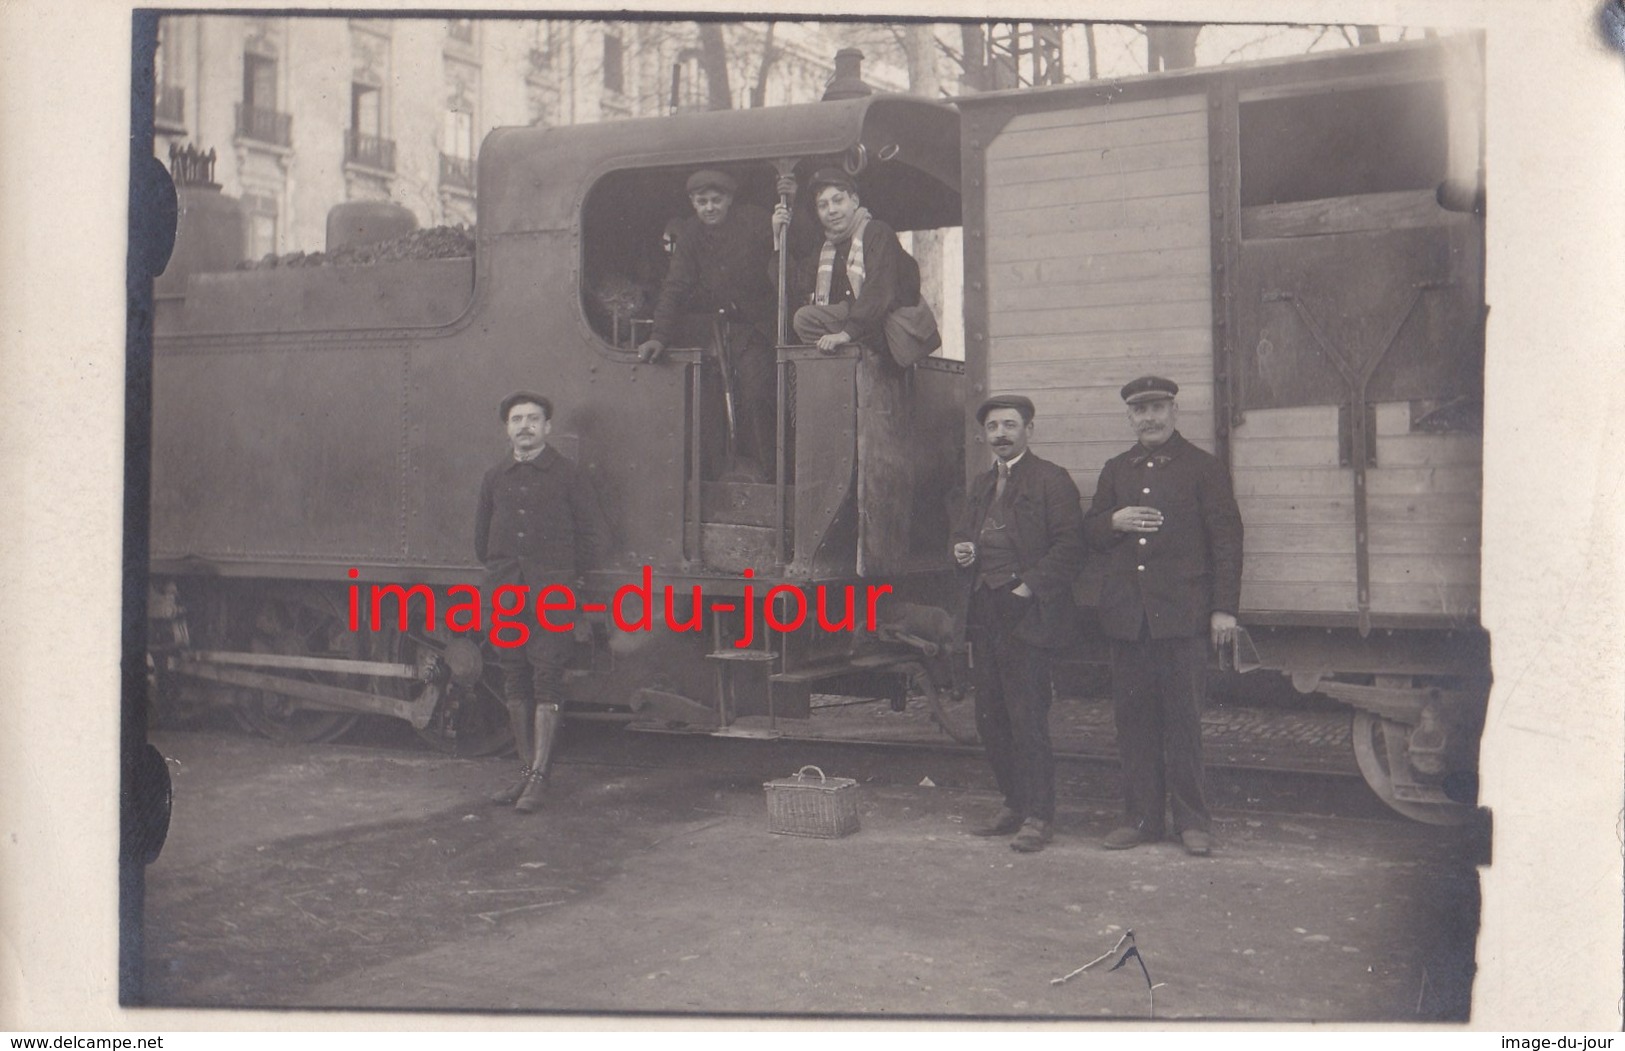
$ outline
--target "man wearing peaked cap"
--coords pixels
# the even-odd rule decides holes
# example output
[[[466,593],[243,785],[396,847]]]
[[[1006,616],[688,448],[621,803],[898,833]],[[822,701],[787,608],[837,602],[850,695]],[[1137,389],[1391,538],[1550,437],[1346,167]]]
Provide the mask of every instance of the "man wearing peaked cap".
[[[700,169],[688,176],[685,186],[692,212],[677,228],[669,266],[656,303],[651,337],[636,348],[641,361],[656,362],[670,345],[717,345],[737,412],[730,424],[739,461],[731,467],[760,480],[769,477],[776,464],[776,365],[777,287],[772,275],[773,236],[769,214],[756,204],[736,201],[739,184],[734,175],[715,169]]]
[[[1226,466],[1177,432],[1177,383],[1160,376],[1141,376],[1120,388],[1138,443],[1105,464],[1083,526],[1089,545],[1104,556],[1104,579],[1098,607],[1100,626],[1111,642],[1112,680],[1126,819],[1102,844],[1109,849],[1126,849],[1164,836],[1166,808],[1171,801],[1173,830],[1190,854],[1205,855],[1211,851],[1211,822],[1204,796],[1200,714],[1206,694],[1209,645],[1221,650],[1235,641],[1240,590],[1243,529]]]
[[[1156,376],[1147,375],[1138,378],[1124,385],[1120,392],[1122,398],[1127,404],[1132,405],[1161,400],[1177,398],[1178,385],[1171,380]]]
[[[710,190],[718,192],[731,198],[737,194],[738,184],[736,179],[727,173],[714,169],[702,169],[690,174],[685,185],[685,192],[691,197],[700,192]]]
[[[1023,420],[1030,423],[1036,415],[1036,410],[1033,402],[1025,396],[1017,394],[1003,394],[990,397],[982,402],[976,413],[978,424],[984,424],[989,413],[995,409],[1003,408],[1016,410]]]
[[[1005,804],[993,821],[970,830],[980,836],[1014,835],[1011,847],[1022,852],[1038,852],[1051,840],[1055,806],[1054,765],[1047,721],[1051,699],[1050,653],[1067,642],[1072,624],[1071,587],[1084,553],[1080,496],[1067,471],[1030,451],[1035,412],[1033,402],[1023,395],[1005,394],[987,398],[975,412],[984,440],[995,457],[993,468],[972,481],[965,509],[954,530],[953,554],[969,593],[967,631],[973,647],[976,722]]]

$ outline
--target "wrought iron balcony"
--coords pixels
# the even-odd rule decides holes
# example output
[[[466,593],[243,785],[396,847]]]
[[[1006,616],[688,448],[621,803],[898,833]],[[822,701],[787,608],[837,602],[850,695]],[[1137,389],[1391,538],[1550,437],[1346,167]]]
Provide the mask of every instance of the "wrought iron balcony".
[[[185,94],[184,87],[177,85],[159,85],[156,93],[154,114],[156,122],[167,125],[184,127],[185,119]]]
[[[472,191],[475,185],[475,159],[449,155],[442,152],[440,156],[440,183],[444,186],[453,186]]]
[[[381,170],[394,172],[395,168],[395,144],[393,140],[349,130],[346,133],[346,160],[355,163]]]
[[[291,146],[291,115],[238,103],[235,107],[236,117],[236,133],[239,138],[285,147]]]

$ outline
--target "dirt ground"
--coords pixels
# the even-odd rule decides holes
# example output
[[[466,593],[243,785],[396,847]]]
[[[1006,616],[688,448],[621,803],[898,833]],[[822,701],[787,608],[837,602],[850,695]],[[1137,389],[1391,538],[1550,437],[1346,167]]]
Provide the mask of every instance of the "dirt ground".
[[[528,816],[486,805],[484,795],[512,775],[515,761],[452,759],[402,747],[284,746],[224,730],[155,732],[152,740],[170,760],[176,799],[171,837],[146,877],[144,1000],[176,1006],[288,1006],[490,1011],[1036,1019],[1142,1018],[1153,1008],[1139,967],[1092,970],[1057,986],[1053,980],[1106,952],[1131,928],[1155,988],[1156,1018],[1413,1022],[1467,1017],[1478,886],[1467,833],[1385,819],[1219,812],[1215,855],[1190,859],[1172,842],[1112,853],[1097,847],[1115,817],[1115,802],[1063,790],[1055,843],[1030,857],[963,831],[998,805],[977,756],[830,749],[818,754],[788,742],[662,740],[603,726],[571,727],[544,811]],[[836,841],[769,834],[762,781],[789,773],[810,756],[859,781],[860,832]]]

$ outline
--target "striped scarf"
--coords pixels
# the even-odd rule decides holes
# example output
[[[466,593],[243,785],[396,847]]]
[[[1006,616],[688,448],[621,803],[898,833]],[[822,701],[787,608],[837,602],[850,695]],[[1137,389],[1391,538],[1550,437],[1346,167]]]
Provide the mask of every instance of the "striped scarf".
[[[847,277],[854,299],[861,295],[861,290],[865,275],[863,237],[866,225],[871,216],[866,207],[858,207],[845,265]],[[821,249],[816,279],[814,302],[819,305],[829,305],[835,255],[835,244],[826,237]]]

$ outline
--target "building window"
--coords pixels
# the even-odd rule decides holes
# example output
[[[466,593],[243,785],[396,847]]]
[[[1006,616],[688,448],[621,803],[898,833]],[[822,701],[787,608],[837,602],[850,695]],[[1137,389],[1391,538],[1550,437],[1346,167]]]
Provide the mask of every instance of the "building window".
[[[253,109],[276,110],[276,84],[277,64],[276,59],[250,52],[244,54],[244,76],[243,99],[245,106]]]
[[[268,255],[275,255],[278,249],[278,210],[276,198],[270,194],[247,192],[242,195],[241,200],[246,219],[247,233],[247,259],[257,261]]]
[[[447,24],[447,34],[449,38],[468,44],[472,44],[474,40],[474,24],[472,19],[448,19]]]
[[[619,33],[606,32],[604,36],[603,63],[603,85],[606,90],[616,93],[624,93],[624,45]]]
[[[676,114],[708,110],[708,92],[704,75],[700,63],[700,53],[694,49],[684,49],[677,56],[672,68],[670,111]]]
[[[291,117],[276,110],[277,64],[276,59],[251,52],[245,52],[243,62],[243,100],[237,108],[237,134],[240,138],[287,147],[291,144]]]
[[[358,133],[370,136],[381,136],[381,92],[376,86],[357,83],[352,85],[351,127]]]
[[[155,55],[154,82],[155,86],[154,111],[155,123],[160,130],[185,132],[185,91],[179,80],[181,64],[178,53],[178,41],[179,29],[172,19],[160,19],[158,45]]]
[[[446,112],[444,136],[441,154],[440,172],[442,185],[472,190],[474,186],[474,123],[472,114],[457,109]]]
[[[346,160],[386,171],[393,171],[395,143],[382,135],[382,91],[373,84],[352,83],[351,123],[346,145]]]

